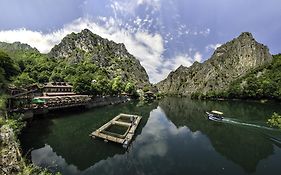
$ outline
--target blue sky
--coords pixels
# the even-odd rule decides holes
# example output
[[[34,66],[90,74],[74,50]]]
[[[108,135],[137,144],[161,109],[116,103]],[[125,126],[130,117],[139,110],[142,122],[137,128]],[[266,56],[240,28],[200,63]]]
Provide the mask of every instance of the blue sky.
[[[118,43],[123,42],[126,46],[127,50],[137,58],[145,68],[149,75],[150,81],[154,83],[159,81],[166,77],[170,71],[174,70],[181,65],[190,66],[195,60],[201,62],[209,58],[216,47],[236,37],[242,32],[247,31],[252,33],[256,40],[268,46],[272,54],[281,53],[281,47],[280,43],[281,37],[281,1],[277,0],[121,0],[117,1],[111,0],[8,0],[0,0],[0,41],[11,42],[18,41],[29,44],[44,53],[48,52],[54,45],[59,43],[62,38],[67,34],[71,32],[78,32],[85,28],[89,28],[93,32]]]

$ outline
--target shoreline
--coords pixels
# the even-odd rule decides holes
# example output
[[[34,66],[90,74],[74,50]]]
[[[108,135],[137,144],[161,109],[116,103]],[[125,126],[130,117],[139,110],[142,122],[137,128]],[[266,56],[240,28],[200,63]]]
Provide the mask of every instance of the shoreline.
[[[256,102],[263,103],[274,102],[281,103],[281,101],[277,99],[271,98],[263,98],[259,99],[255,98],[192,98],[192,96],[191,95],[187,95],[171,94],[165,94],[164,97],[168,97],[181,98],[188,98],[192,100],[211,101],[239,101]]]
[[[8,124],[5,124],[0,127],[0,137],[1,145],[0,143],[1,152],[0,156],[1,162],[1,172],[0,174],[4,173],[5,174],[16,174],[24,172],[27,169],[32,172],[34,171],[42,173],[49,174],[45,169],[41,169],[31,163],[29,163],[25,162],[21,151],[21,144],[16,135],[14,131]],[[98,97],[92,100],[84,106],[83,106],[86,110],[92,108],[110,105],[113,105],[127,102],[131,100],[131,99],[125,96],[107,96],[105,97]],[[52,112],[56,110],[49,110],[45,113],[40,113],[34,114],[29,111],[28,115],[32,115],[32,118],[40,118],[36,115],[43,115]],[[31,118],[29,117],[31,116],[26,116],[29,118],[24,118],[24,120]]]
[[[81,105],[69,106],[63,107],[59,106],[56,108],[50,108],[52,109],[44,108],[32,109],[24,111],[25,112],[19,112],[23,114],[23,120],[31,119],[32,118],[36,118],[41,115],[45,115],[52,112],[62,110],[68,109],[81,108],[90,109],[92,108],[104,106],[118,104],[127,102],[131,100],[132,99],[126,96],[103,96],[101,97],[96,97],[93,99],[92,99],[86,103],[84,103]]]

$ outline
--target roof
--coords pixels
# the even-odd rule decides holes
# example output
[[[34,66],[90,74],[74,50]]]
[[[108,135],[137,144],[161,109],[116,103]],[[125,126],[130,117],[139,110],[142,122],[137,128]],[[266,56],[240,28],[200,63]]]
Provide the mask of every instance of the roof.
[[[30,94],[37,91],[37,89],[35,90],[25,91],[11,96],[11,98],[14,98],[22,96],[29,94]]]
[[[46,93],[47,96],[59,96],[72,95],[76,95],[76,93],[72,92],[52,92],[54,93],[50,92],[52,93]]]
[[[211,110],[212,113],[220,115],[223,115],[223,112],[213,110],[212,112]]]
[[[69,95],[67,96],[39,96],[35,98],[38,98],[47,100],[51,99],[62,98],[75,98],[86,97],[90,97],[87,95]]]
[[[44,85],[45,89],[47,87],[48,88],[55,87],[59,88],[63,88],[67,87],[72,88],[73,86],[65,82],[50,82]]]

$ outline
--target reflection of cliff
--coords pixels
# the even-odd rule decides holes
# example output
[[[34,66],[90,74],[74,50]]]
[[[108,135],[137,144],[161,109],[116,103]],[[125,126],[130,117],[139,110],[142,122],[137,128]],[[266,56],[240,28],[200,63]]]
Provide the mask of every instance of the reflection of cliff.
[[[261,110],[261,105],[253,103],[222,102],[204,101],[193,101],[188,99],[170,98],[166,98],[161,101],[159,105],[164,111],[168,118],[178,127],[186,125],[192,131],[200,131],[208,136],[215,150],[227,158],[243,167],[246,172],[255,172],[256,167],[260,160],[264,159],[273,153],[273,147],[272,143],[257,131],[250,128],[241,127],[222,123],[217,123],[209,121],[205,118],[205,111],[216,109],[224,111],[227,114],[231,116],[242,116],[242,118],[250,118],[249,114],[266,113],[269,111],[265,108]]]
[[[30,123],[29,121],[26,126],[21,133],[20,138],[21,146],[23,150],[24,153],[29,153],[32,149],[44,147],[45,143],[44,140],[45,136],[50,134],[51,133],[51,129],[50,129],[53,124],[52,120],[44,119],[43,118],[39,120],[35,120]],[[33,137],[33,134],[36,133],[36,137]],[[36,145],[36,146],[34,145],[35,143]]]
[[[69,165],[65,160],[63,157],[57,155],[49,145],[45,145],[45,146],[39,149],[35,150],[34,149],[31,153],[32,158],[32,162],[34,162],[38,165],[42,167],[47,168],[52,172],[58,172],[58,171],[64,174],[72,175],[80,173],[76,166],[74,165]]]
[[[218,154],[213,149],[209,149],[210,142],[209,139],[200,132],[191,132],[186,126],[178,128],[170,121],[166,117],[160,107],[150,112],[150,116],[140,135],[138,135],[135,141],[127,152],[122,155],[116,155],[105,160],[101,160],[94,165],[83,172],[83,174],[105,174],[109,175],[130,174],[146,174],[155,175],[162,174],[160,175],[197,174],[243,174],[242,169],[233,167],[233,164]],[[229,167],[223,171],[220,167]]]
[[[55,117],[47,119],[34,121],[31,127],[27,128],[23,134],[21,141],[25,148],[24,151],[27,152],[31,149],[38,149],[44,147],[45,144],[49,145],[57,155],[63,157],[64,160],[76,166],[80,170],[85,169],[99,161],[115,155],[116,154],[124,154],[125,150],[119,145],[112,143],[105,143],[99,139],[93,139],[89,137],[89,134],[120,113],[131,113],[143,116],[136,134],[137,135],[141,132],[141,128],[145,125],[151,110],[157,107],[156,102],[149,105],[145,105],[141,107],[137,107],[135,102],[130,103],[120,104],[119,105],[102,107],[81,113],[71,114],[72,113],[64,114],[56,114]]]

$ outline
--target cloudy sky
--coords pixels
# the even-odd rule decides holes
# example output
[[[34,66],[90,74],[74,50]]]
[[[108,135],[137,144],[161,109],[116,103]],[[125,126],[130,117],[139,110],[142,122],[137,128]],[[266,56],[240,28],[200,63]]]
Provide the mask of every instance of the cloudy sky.
[[[252,33],[256,40],[268,46],[272,54],[281,53],[281,9],[281,0],[0,0],[0,41],[9,42],[19,41],[30,45],[37,48],[41,53],[46,53],[66,35],[71,32],[80,32],[82,29],[87,28],[99,35],[119,43],[121,42],[125,44],[128,51],[136,57],[146,69],[152,83],[158,82],[167,76],[170,71],[176,69],[179,65],[189,66],[195,61],[202,62],[210,57],[216,47],[236,37],[243,31],[248,31]]]

